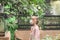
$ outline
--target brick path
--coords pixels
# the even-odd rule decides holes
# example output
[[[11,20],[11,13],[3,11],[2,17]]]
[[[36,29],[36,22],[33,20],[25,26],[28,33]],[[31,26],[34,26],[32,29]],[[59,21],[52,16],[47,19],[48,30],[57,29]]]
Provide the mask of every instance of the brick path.
[[[47,35],[49,35],[53,37],[59,34],[60,34],[60,30],[40,30],[40,34],[41,32],[40,37],[41,38],[43,38]]]
[[[29,30],[19,30],[15,32],[15,37],[19,38],[23,40],[29,40],[29,36],[30,32]],[[44,36],[48,35],[53,36],[57,36],[55,35],[60,34],[60,30],[40,30],[40,39],[43,38],[44,38]]]

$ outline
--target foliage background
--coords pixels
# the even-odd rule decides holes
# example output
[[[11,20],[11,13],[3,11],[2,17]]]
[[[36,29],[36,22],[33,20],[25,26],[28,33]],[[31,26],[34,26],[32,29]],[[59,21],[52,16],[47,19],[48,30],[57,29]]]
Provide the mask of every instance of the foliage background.
[[[36,15],[40,18],[44,17],[42,15],[46,14],[45,13],[45,9],[49,6],[46,5],[46,1],[44,0],[0,0],[0,3],[3,4],[4,8],[4,13],[8,15],[6,19],[5,19],[8,30],[10,30],[12,38],[10,39],[13,40],[14,40],[14,32],[16,29],[17,28],[18,28],[17,22],[18,16],[16,15],[20,15],[20,17],[19,16],[20,20],[24,20],[22,21],[26,22],[30,19],[29,17],[33,15]],[[21,14],[23,15],[21,17],[20,13]],[[24,22],[20,22],[22,23]]]

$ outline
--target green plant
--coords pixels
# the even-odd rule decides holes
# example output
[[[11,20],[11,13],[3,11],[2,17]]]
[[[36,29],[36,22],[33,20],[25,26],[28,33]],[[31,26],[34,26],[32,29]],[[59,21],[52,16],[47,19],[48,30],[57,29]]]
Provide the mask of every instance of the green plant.
[[[37,15],[40,17],[42,17],[42,15],[46,14],[44,12],[46,7],[47,7],[45,3],[45,0],[37,0],[39,1],[35,0],[0,0],[0,3],[3,4],[4,8],[4,13],[8,14],[9,15],[11,14],[18,15],[20,14],[20,12],[24,15],[22,16],[27,16],[23,18],[22,17],[18,17],[22,19],[21,20],[25,21],[25,23],[29,20],[28,16]],[[14,40],[14,35],[13,35],[16,28],[17,28],[17,23],[16,25],[15,21],[17,18],[17,16],[11,16],[13,17],[8,16],[8,18],[6,19],[8,30],[10,30],[11,34],[11,38],[12,36],[11,40]]]
[[[53,40],[53,38],[51,36],[47,35],[46,37],[41,40]]]
[[[16,23],[16,19],[13,15],[12,17],[10,17],[4,21],[6,21],[6,26],[7,24],[8,29],[11,33],[11,40],[14,40],[14,33],[16,29],[18,26]]]
[[[60,40],[60,34],[57,34],[57,35],[53,37],[48,35],[46,36],[42,39],[40,40]]]

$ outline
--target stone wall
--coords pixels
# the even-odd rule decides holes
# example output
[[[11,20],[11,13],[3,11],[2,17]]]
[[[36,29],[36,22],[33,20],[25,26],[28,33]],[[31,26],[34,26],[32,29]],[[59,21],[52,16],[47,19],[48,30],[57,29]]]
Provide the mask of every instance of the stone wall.
[[[9,40],[9,38],[7,37],[0,37],[0,40]]]
[[[0,40],[10,40],[11,34],[10,36],[10,31],[7,31],[5,34],[5,36],[0,36]]]

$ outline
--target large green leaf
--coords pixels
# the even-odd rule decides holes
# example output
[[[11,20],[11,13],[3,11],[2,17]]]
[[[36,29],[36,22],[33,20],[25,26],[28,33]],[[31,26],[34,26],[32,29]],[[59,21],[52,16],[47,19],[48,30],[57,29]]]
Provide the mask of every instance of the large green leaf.
[[[11,6],[7,5],[3,8],[11,8],[9,7]]]

